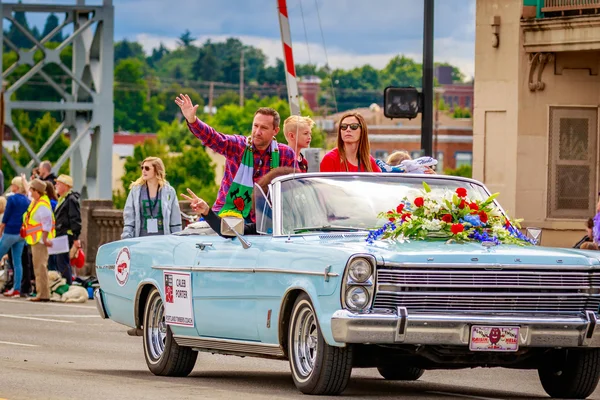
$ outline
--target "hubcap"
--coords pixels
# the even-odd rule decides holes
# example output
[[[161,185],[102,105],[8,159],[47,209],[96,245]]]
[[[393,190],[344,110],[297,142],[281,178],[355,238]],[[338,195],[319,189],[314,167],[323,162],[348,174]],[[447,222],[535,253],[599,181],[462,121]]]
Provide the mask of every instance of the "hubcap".
[[[300,374],[305,377],[309,376],[313,370],[318,349],[318,331],[316,321],[313,312],[309,307],[304,307],[299,313],[294,328],[294,362]]]
[[[155,361],[159,360],[164,351],[167,333],[167,326],[164,320],[164,309],[161,297],[157,296],[150,306],[148,321],[146,329],[147,341],[151,359]]]

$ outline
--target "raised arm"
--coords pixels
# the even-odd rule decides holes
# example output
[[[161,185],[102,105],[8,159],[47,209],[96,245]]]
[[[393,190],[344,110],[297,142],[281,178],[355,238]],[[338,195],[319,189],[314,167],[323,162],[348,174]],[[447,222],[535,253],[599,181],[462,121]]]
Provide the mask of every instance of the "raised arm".
[[[203,122],[196,116],[198,105],[194,105],[187,94],[180,94],[180,96],[176,97],[175,102],[180,108],[182,113],[186,120],[190,130],[197,138],[201,140],[204,145],[216,152],[226,157],[239,153],[245,144],[245,138],[237,135],[226,135],[216,131],[214,128]]]

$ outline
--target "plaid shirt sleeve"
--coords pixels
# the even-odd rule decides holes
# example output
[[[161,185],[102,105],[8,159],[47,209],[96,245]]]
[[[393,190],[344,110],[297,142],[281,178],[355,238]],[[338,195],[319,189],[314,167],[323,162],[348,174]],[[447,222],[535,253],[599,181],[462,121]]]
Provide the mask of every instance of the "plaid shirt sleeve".
[[[278,144],[280,152],[280,167],[290,167],[294,168],[299,169],[299,167],[296,156],[295,152],[289,146],[282,144]]]
[[[242,153],[245,147],[246,140],[243,136],[237,135],[226,135],[217,131],[210,126],[196,118],[195,122],[191,124],[188,123],[188,128],[197,138],[201,140],[204,145],[214,151],[228,158],[229,158]]]

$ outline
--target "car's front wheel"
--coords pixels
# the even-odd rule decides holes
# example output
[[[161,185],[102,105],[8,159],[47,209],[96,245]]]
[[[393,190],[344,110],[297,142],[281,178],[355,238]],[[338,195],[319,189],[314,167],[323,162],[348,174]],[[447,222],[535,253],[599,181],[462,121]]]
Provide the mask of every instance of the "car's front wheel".
[[[302,294],[297,299],[292,310],[290,321],[288,341],[289,358],[293,379],[296,386],[302,393],[316,395],[333,395],[342,393],[347,385],[351,374],[352,366],[352,348],[350,344],[345,347],[336,347],[328,345],[323,338],[313,306],[307,294]]]
[[[575,398],[582,399],[587,397],[592,394],[597,386],[600,379],[600,349],[595,349],[573,350],[567,350],[557,351],[550,361],[545,363],[538,371],[541,383],[547,394],[555,398]]]
[[[389,380],[393,380],[412,381],[417,380],[424,374],[424,370],[416,367],[404,366],[396,366],[384,365],[377,368],[380,374],[384,379]]]
[[[188,347],[179,346],[174,339],[170,327],[166,324],[164,316],[164,306],[159,291],[155,288],[150,292],[145,305],[143,323],[143,340],[145,359],[150,370],[153,374],[163,376],[177,376],[181,377],[186,376],[193,370],[197,357],[197,352]]]

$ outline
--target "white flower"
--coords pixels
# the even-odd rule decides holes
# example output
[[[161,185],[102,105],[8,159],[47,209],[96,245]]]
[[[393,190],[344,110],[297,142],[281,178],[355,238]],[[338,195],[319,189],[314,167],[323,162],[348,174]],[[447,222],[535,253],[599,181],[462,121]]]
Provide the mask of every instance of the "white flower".
[[[429,231],[438,231],[442,229],[442,221],[441,221],[437,219],[428,220],[423,218],[422,223],[423,228]]]

